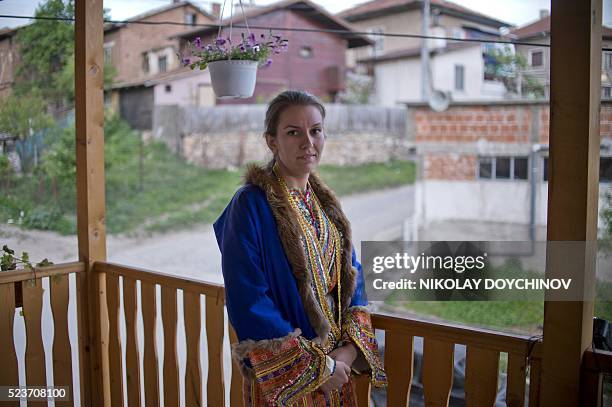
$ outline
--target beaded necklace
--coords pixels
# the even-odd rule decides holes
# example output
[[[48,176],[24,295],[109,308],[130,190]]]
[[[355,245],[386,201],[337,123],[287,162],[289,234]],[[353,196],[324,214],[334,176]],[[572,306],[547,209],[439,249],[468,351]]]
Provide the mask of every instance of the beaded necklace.
[[[321,232],[318,235],[315,227],[305,216],[298,206],[295,198],[291,193],[284,179],[279,175],[277,162],[273,168],[274,173],[285,192],[287,199],[295,214],[302,233],[302,238],[308,258],[319,302],[331,326],[330,339],[323,347],[330,351],[341,336],[342,317],[341,298],[341,280],[340,276],[341,264],[341,257],[340,234],[335,225],[329,220],[324,218],[322,207],[314,191],[310,188],[312,196],[312,204],[309,211],[313,219],[317,221]],[[337,285],[337,307],[338,313],[337,324],[326,298],[327,291],[326,286],[326,278],[317,271],[318,258],[324,273],[327,269],[333,276]],[[327,223],[329,230],[329,237],[331,246],[330,256],[325,255],[321,240],[324,236],[323,229]],[[325,258],[329,256],[329,262]]]

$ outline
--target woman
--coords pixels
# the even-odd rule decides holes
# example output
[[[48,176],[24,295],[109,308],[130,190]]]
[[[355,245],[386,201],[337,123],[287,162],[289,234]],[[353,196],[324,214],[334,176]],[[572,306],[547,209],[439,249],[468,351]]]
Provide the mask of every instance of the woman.
[[[351,242],[350,225],[333,194],[313,172],[319,164],[325,141],[323,126],[325,108],[313,95],[298,91],[285,91],[270,102],[265,119],[265,138],[274,158],[266,167],[250,166],[246,174],[246,183],[236,194],[214,226],[221,253],[228,315],[240,341],[233,346],[233,354],[245,377],[244,396],[246,405],[275,405],[356,406],[354,387],[350,371],[369,370],[372,384],[378,387],[385,385],[386,381],[368,311],[361,265],[357,261]]]

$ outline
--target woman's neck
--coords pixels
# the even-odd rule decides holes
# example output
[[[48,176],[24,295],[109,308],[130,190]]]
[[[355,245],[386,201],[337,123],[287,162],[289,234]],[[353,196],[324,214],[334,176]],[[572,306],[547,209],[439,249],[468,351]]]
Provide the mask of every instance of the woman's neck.
[[[280,161],[276,161],[277,165],[276,167],[278,171],[278,175],[282,177],[287,185],[288,188],[292,189],[296,188],[303,191],[307,188],[308,179],[309,177],[309,173],[302,175],[298,176],[292,175]]]

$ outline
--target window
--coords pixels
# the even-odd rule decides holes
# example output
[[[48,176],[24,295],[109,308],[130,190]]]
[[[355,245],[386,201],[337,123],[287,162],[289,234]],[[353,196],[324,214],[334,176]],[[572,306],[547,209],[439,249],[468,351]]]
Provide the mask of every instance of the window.
[[[172,86],[170,84],[166,84],[165,87],[165,92],[167,93],[171,93],[172,89]]]
[[[549,161],[548,157],[545,157],[543,160],[543,172],[542,170],[543,177],[543,181],[548,181],[548,165]]]
[[[381,27],[372,27],[367,30],[367,31],[373,35],[369,35],[369,39],[373,41],[374,43],[373,47],[372,48],[372,53],[377,53],[382,51],[384,47],[384,37],[380,35],[375,35],[384,33],[384,29]]]
[[[167,57],[165,56],[162,56],[158,57],[158,71],[161,72],[166,72],[167,68]]]
[[[104,91],[104,105],[107,109],[108,108],[111,106],[111,100],[112,102],[110,91],[106,91],[105,93]]]
[[[511,161],[510,157],[496,157],[495,178],[498,179],[511,179]]]
[[[463,65],[455,65],[455,90],[462,91],[464,90],[464,79],[465,69]]]
[[[600,182],[612,182],[612,157],[600,157],[600,170],[599,172]]]
[[[106,65],[111,65],[112,63],[112,50],[113,44],[111,43],[109,44],[104,44],[104,55],[103,53],[104,63]]]
[[[528,167],[529,160],[526,156],[510,157],[480,157],[478,165],[478,179],[523,180],[527,180],[529,172]]]
[[[493,159],[491,158],[484,157],[479,159],[479,178],[484,179],[492,179]]]
[[[612,97],[612,88],[604,86],[603,88],[602,86],[601,98],[604,99],[611,99]]]
[[[532,50],[530,54],[530,65],[533,67],[539,67],[543,66],[543,51],[539,50],[535,51]]]
[[[184,22],[187,24],[196,24],[197,20],[197,17],[195,13],[189,13],[189,12],[184,15]]]
[[[612,52],[604,52],[602,58],[602,69],[604,70],[608,70],[612,69]]]
[[[150,69],[149,62],[149,56],[147,53],[143,53],[142,56],[142,69],[144,73],[149,73]]]
[[[451,31],[451,37],[454,38],[460,39],[464,38],[464,32],[461,28],[453,27]]]
[[[313,56],[313,51],[311,47],[309,46],[301,46],[299,50],[299,56],[303,58],[312,58]]]
[[[526,157],[517,157],[515,158],[514,159],[514,165],[513,178],[516,179],[527,180],[528,178],[528,158]]]

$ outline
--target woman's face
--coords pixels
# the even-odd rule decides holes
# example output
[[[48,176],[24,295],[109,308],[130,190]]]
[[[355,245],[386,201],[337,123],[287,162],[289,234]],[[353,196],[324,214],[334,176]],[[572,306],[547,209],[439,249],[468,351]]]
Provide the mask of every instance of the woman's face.
[[[266,139],[269,147],[287,174],[294,177],[302,177],[315,170],[319,163],[324,146],[325,139],[323,129],[323,119],[319,110],[316,106],[306,105],[308,106],[296,105],[287,108],[280,114],[276,136],[266,135]]]

